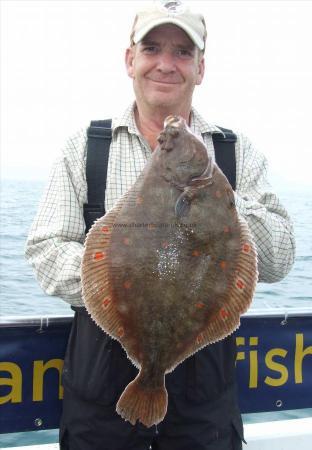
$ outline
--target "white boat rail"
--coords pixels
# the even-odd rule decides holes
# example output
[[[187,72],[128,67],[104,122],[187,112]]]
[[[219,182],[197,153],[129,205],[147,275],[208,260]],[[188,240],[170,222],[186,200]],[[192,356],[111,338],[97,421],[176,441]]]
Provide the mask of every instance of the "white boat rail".
[[[248,424],[244,426],[247,445],[243,445],[243,450],[292,450],[299,448],[302,450],[310,450],[312,439],[312,417],[309,418],[295,419],[252,424]],[[56,444],[48,444],[18,447],[10,448],[10,450],[58,450],[60,445]],[[3,446],[0,450],[6,450]]]

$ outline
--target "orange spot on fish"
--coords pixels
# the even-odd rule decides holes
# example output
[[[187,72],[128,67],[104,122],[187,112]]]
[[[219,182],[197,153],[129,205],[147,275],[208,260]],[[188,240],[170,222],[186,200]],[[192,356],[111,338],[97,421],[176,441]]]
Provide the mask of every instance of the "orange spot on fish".
[[[110,228],[107,226],[103,226],[101,229],[101,231],[105,234],[109,233],[110,232]]]
[[[245,243],[242,248],[243,252],[248,254],[249,252],[250,254],[251,249],[251,245],[249,243]]]
[[[206,304],[199,302],[195,304],[195,307],[199,309],[201,309],[205,307],[205,305]]]
[[[220,264],[221,269],[224,270],[225,270],[227,266],[227,262],[225,261],[221,261]]]
[[[136,199],[136,205],[141,205],[143,202],[143,197],[142,196],[138,196]]]
[[[221,308],[220,313],[219,311],[222,320],[224,320],[224,321],[228,319],[229,315],[229,313],[225,308]]]
[[[149,224],[148,224],[147,228],[150,230],[154,230],[156,228],[155,225],[156,224],[151,223]]]
[[[230,228],[227,226],[226,225],[223,229],[224,233],[229,233],[230,232]]]
[[[105,297],[103,301],[102,300],[102,305],[105,310],[109,305],[111,302],[111,301],[110,297]]]
[[[238,279],[236,282],[236,287],[241,290],[245,288],[245,284],[243,280],[242,279]]]
[[[95,261],[99,261],[104,259],[106,255],[105,256],[105,252],[96,252],[94,255],[94,259]]]
[[[124,335],[125,334],[124,329],[123,327],[119,327],[117,330],[117,334],[119,338],[122,338]]]
[[[129,289],[133,286],[132,285],[131,281],[127,280],[128,281],[125,281],[123,286],[124,286],[125,289]]]
[[[131,240],[129,238],[125,237],[124,239],[123,237],[123,243],[126,245],[130,245],[131,244]]]
[[[221,191],[217,190],[215,193],[215,197],[219,199],[220,197],[221,199],[222,195]]]
[[[198,250],[193,250],[192,255],[193,256],[199,256],[200,255],[200,251]]]
[[[197,344],[202,344],[204,340],[204,338],[203,333],[201,333],[197,336],[196,341]]]

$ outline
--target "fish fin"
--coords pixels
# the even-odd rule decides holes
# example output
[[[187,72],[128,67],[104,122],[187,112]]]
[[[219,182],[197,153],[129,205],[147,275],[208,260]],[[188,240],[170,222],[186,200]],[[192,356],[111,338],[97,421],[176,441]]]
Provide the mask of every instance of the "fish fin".
[[[201,339],[198,339],[194,347],[194,352],[210,343],[216,342],[226,337],[234,332],[240,325],[240,316],[246,312],[251,304],[258,279],[257,258],[257,250],[247,223],[244,218],[238,218],[240,230],[240,251],[237,258],[236,269],[233,273],[229,281],[229,288],[226,294],[222,300],[222,304],[219,309],[213,316],[203,331]]]
[[[128,384],[117,403],[116,410],[119,415],[124,419],[128,421],[134,426],[138,420],[148,428],[161,422],[166,415],[168,402],[168,395],[164,384],[155,388],[146,388],[141,382],[140,377],[141,379],[142,369],[135,379]]]
[[[205,177],[195,178],[190,181],[189,185],[185,187],[183,193],[179,197],[176,202],[175,209],[175,214],[178,219],[186,216],[189,212],[193,199],[197,197],[199,192],[205,188],[213,183],[211,177],[207,176]]]
[[[179,197],[176,202],[175,209],[175,214],[177,218],[177,219],[181,219],[183,217],[187,216],[188,213],[190,209],[191,203],[191,198],[188,196],[186,191],[184,191]]]
[[[120,340],[120,331],[123,327],[120,315],[115,304],[110,283],[109,263],[108,259],[111,233],[117,216],[123,205],[126,197],[124,195],[109,212],[95,222],[87,235],[85,243],[85,250],[83,256],[81,268],[82,294],[86,309],[97,324],[113,338]]]

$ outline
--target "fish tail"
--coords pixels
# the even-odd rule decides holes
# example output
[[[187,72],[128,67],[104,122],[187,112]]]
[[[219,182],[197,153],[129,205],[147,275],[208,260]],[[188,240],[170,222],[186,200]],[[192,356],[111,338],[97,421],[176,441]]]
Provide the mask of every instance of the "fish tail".
[[[163,382],[162,386],[158,386],[154,388],[150,387],[146,387],[142,384],[140,379],[141,375],[141,371],[136,378],[126,387],[119,400],[116,407],[117,413],[124,419],[128,421],[134,426],[137,420],[147,427],[150,427],[159,423],[164,419],[167,411],[168,397],[164,382]]]

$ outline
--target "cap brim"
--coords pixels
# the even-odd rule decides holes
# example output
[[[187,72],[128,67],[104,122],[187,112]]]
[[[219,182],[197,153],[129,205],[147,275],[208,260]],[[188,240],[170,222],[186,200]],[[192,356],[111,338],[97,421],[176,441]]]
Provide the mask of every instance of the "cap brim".
[[[204,42],[202,38],[193,30],[177,18],[166,17],[164,18],[158,19],[150,22],[144,27],[140,30],[135,33],[133,40],[136,45],[139,42],[153,29],[161,25],[166,24],[173,24],[177,26],[183,30],[200,50],[204,50]]]

